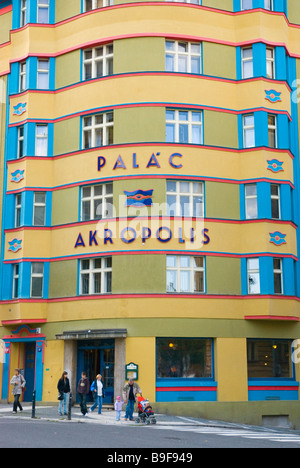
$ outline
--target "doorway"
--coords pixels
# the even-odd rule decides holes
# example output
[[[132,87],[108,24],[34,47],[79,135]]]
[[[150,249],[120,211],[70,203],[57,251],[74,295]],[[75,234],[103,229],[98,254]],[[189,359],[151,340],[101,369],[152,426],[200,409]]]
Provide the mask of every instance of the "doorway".
[[[91,385],[95,379],[97,374],[102,374],[102,381],[104,388],[105,398],[103,399],[103,403],[110,404],[114,402],[114,372],[115,350],[115,346],[114,339],[107,339],[103,340],[86,340],[78,341],[77,370],[77,384],[81,377],[81,372],[85,371]],[[91,391],[86,401],[93,402],[93,397]]]
[[[34,386],[35,380],[35,372],[36,350],[36,342],[30,342],[25,344],[25,349],[24,370],[21,370],[26,382],[25,390],[23,394],[23,402],[31,402],[33,397]]]

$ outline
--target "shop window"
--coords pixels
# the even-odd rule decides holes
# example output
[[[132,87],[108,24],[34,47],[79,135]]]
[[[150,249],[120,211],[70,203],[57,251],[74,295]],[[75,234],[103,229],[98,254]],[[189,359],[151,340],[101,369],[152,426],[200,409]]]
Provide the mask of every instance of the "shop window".
[[[212,339],[192,338],[157,338],[157,378],[213,378]]]
[[[99,219],[112,217],[113,213],[113,183],[103,184],[93,186],[81,187],[81,220],[86,221],[94,219]]]
[[[113,44],[109,44],[90,49],[83,50],[83,80],[88,80],[96,78],[100,78],[104,76],[113,74]]]
[[[111,293],[112,273],[112,257],[104,257],[100,258],[85,259],[80,261],[80,295],[89,295],[107,293]]]
[[[166,71],[171,72],[201,74],[201,43],[194,43],[179,41],[174,41],[166,40],[165,49]]]
[[[291,340],[247,340],[248,376],[250,378],[292,378],[293,376],[292,360],[291,355]]]
[[[94,148],[94,147],[105,146],[113,144],[113,134],[114,116],[113,112],[104,113],[88,116],[83,118],[83,149]]]
[[[193,182],[169,180],[167,182],[167,215],[170,216],[204,217],[204,184],[201,182]]]
[[[180,110],[166,109],[166,142],[175,143],[179,143],[183,144],[187,143],[201,145],[199,144],[203,144],[203,116],[202,112],[184,110]]]
[[[179,256],[167,255],[167,292],[172,293],[205,293],[205,258],[200,256],[195,257],[191,256]]]

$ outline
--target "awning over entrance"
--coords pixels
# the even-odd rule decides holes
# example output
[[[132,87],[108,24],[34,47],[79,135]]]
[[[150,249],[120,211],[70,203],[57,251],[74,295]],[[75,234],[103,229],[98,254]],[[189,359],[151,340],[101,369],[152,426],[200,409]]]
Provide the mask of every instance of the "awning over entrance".
[[[92,330],[90,329],[88,330],[66,331],[59,335],[55,335],[57,340],[81,340],[94,339],[117,338],[127,338],[127,329],[98,329]]]

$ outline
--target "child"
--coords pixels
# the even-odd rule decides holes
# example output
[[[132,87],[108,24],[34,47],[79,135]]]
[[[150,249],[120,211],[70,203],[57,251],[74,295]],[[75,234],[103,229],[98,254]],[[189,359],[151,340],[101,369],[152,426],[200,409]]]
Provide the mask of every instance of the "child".
[[[120,419],[122,408],[124,401],[121,401],[121,397],[117,395],[114,407],[116,412],[116,421],[119,421]]]

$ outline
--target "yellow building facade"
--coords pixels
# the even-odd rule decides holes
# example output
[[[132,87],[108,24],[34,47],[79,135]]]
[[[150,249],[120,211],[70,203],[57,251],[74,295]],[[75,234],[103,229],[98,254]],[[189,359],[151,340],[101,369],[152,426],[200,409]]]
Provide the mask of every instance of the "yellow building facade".
[[[3,352],[0,361],[0,392],[2,401],[11,401],[10,379],[16,367],[23,371],[27,384],[23,399],[30,402],[35,389],[38,401],[55,402],[57,397],[57,383],[64,369],[69,373],[74,397],[81,372],[86,371],[91,382],[101,372],[106,390],[105,403],[111,404],[120,393],[126,378],[132,374],[157,411],[257,424],[262,424],[264,416],[286,415],[289,425],[300,426],[298,341],[300,332],[299,203],[300,199],[298,78],[300,71],[300,9],[296,0],[200,0],[193,2],[101,2],[93,0],[16,0],[2,2],[0,9],[0,93],[2,222],[1,233],[0,336]]]

